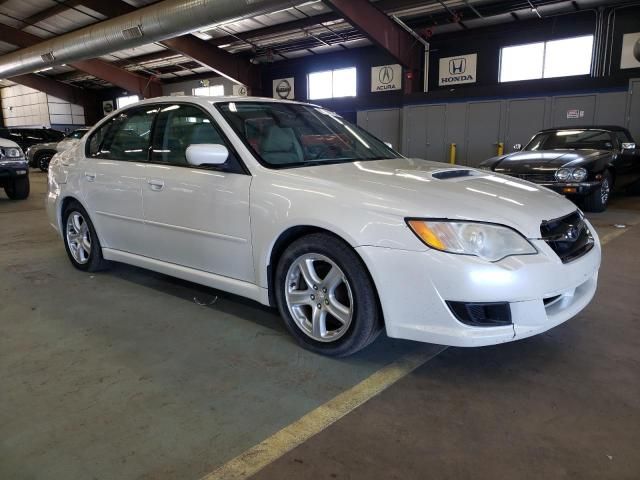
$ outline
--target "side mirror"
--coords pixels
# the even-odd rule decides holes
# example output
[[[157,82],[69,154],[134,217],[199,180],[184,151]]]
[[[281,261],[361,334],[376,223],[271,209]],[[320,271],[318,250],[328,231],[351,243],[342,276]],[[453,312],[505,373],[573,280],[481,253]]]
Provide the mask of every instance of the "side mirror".
[[[523,146],[523,145],[518,143],[513,145],[513,149],[514,151],[518,151],[522,150]]]
[[[224,164],[227,160],[229,155],[229,151],[224,145],[216,144],[191,144],[186,150],[186,158],[189,164],[194,166],[211,165],[219,165]]]
[[[636,148],[636,144],[634,143],[622,143],[622,150],[635,150]]]

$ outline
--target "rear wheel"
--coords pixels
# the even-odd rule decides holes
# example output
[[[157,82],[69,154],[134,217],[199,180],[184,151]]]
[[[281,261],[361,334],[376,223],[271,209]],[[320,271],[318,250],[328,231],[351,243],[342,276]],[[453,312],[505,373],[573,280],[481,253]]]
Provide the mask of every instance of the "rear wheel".
[[[73,202],[65,208],[63,215],[63,237],[66,251],[73,265],[80,270],[92,272],[102,270],[109,265],[103,258],[101,246],[92,223],[85,209],[78,202]]]
[[[40,155],[39,155],[36,161],[36,163],[39,169],[44,172],[48,172],[49,164],[54,154],[50,153],[44,153]]]
[[[26,176],[17,177],[9,181],[9,182],[5,187],[5,191],[8,197],[13,200],[23,200],[29,197],[30,190],[30,184],[28,176],[24,175]]]
[[[605,211],[608,205],[611,193],[612,185],[612,175],[607,171],[605,171],[600,185],[584,199],[584,210],[592,212],[601,212]]]
[[[289,246],[278,263],[274,285],[278,307],[289,331],[304,348],[327,356],[346,356],[356,352],[375,340],[382,330],[382,318],[374,286],[361,260],[352,248],[339,239],[327,234],[312,234],[296,241]]]

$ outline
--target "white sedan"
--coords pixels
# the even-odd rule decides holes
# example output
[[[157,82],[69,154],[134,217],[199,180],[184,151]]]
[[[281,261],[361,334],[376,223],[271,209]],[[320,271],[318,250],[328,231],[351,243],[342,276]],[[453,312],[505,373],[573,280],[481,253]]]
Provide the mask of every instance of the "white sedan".
[[[506,342],[541,333],[573,317],[589,303],[595,293],[601,254],[597,233],[570,201],[546,188],[489,172],[404,157],[371,135],[321,107],[301,103],[252,98],[167,97],[147,100],[113,113],[85,135],[75,147],[56,156],[50,167],[47,209],[51,224],[61,235],[73,266],[84,271],[98,271],[110,261],[124,262],[236,294],[278,308],[289,331],[302,346],[319,353],[336,356],[352,354],[372,342],[384,328],[390,337],[458,346],[479,346]]]

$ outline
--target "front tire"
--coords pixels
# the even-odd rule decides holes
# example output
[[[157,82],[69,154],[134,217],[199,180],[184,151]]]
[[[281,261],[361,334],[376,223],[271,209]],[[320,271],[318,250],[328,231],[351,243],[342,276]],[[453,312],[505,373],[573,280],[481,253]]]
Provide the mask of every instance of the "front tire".
[[[374,285],[361,259],[351,247],[342,241],[328,234],[319,233],[302,237],[291,244],[285,251],[277,265],[274,284],[278,308],[288,330],[300,345],[313,352],[334,357],[344,357],[359,351],[375,340],[382,330],[382,317]]]
[[[605,211],[608,205],[611,193],[612,183],[612,176],[608,171],[604,171],[601,185],[584,198],[584,210],[591,212],[601,212]]]
[[[66,207],[62,217],[63,237],[66,251],[74,267],[83,271],[94,272],[102,270],[108,266],[102,255],[102,249],[94,227],[85,209],[78,203],[74,201]]]
[[[17,177],[9,181],[11,182],[5,186],[5,191],[8,197],[13,200],[23,200],[29,197],[30,191],[30,182],[28,176],[23,176],[21,177]]]

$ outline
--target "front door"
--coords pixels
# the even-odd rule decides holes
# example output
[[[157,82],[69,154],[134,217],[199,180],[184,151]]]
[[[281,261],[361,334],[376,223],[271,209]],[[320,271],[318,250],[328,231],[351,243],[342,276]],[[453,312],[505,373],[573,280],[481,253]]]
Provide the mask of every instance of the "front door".
[[[82,195],[103,247],[144,255],[146,247],[144,221],[142,203],[142,189],[149,146],[152,123],[157,109],[147,106],[142,108],[132,108],[115,117],[92,134],[87,140],[86,156],[79,165],[81,174],[80,178]]]
[[[213,119],[199,107],[184,104],[164,105],[158,114],[154,130],[151,155],[143,188],[144,215],[147,229],[149,256],[159,260],[240,280],[255,282],[252,256],[249,213],[249,193],[251,177],[243,172],[229,144],[225,141]],[[229,149],[230,155],[225,165],[218,167],[192,167],[187,162],[185,153],[188,146],[193,144],[223,144]]]

